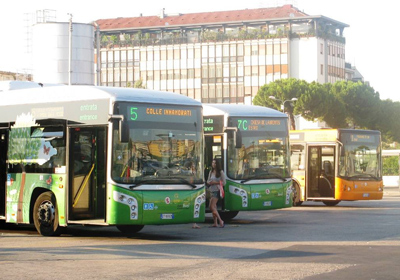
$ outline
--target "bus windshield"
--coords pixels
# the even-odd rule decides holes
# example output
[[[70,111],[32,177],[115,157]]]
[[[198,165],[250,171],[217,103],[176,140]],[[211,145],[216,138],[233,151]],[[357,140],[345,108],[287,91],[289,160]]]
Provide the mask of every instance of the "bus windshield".
[[[358,179],[362,180],[369,179],[377,179],[382,177],[380,165],[381,165],[380,158],[381,149],[380,144],[380,136],[377,134],[366,134],[356,133],[342,132],[341,137],[341,143],[344,145],[340,147],[339,176],[346,177],[350,179]]]
[[[114,125],[113,140],[112,177],[114,181],[121,183],[129,183],[133,186],[141,184],[165,184],[182,183],[190,185],[203,183],[202,129],[201,124],[201,112],[200,108],[173,107],[169,105],[129,104],[119,104],[119,112],[124,113],[129,125],[129,143],[120,143],[118,132],[118,125]]]
[[[242,148],[236,148],[234,142],[233,135],[228,136],[228,176],[233,179],[245,180],[258,179],[267,179],[286,178],[290,177],[288,152],[288,137],[287,122],[285,119],[251,118],[238,118],[234,117],[229,119],[229,126],[238,127],[241,132],[242,140]]]

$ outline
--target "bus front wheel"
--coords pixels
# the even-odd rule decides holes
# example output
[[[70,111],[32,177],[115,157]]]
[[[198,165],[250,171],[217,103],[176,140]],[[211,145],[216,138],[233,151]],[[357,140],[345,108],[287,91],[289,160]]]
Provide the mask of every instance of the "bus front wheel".
[[[335,206],[341,201],[339,200],[326,200],[322,202],[327,206]]]
[[[227,211],[225,212],[219,211],[219,214],[222,220],[225,221],[229,221],[236,217],[238,215],[239,211]]]
[[[36,230],[43,236],[56,236],[60,234],[59,220],[58,215],[58,211],[56,202],[56,198],[52,192],[45,192],[40,194],[36,200],[33,209],[33,219]]]
[[[116,225],[117,229],[123,233],[129,235],[134,234],[138,232],[143,229],[144,225]]]
[[[301,206],[303,202],[302,200],[301,202],[300,188],[298,184],[296,183],[294,183],[293,188],[293,206]]]

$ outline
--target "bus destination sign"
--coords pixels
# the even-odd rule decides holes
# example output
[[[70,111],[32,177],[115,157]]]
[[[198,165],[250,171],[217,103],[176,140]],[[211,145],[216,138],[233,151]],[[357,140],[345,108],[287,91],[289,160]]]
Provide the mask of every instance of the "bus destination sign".
[[[138,104],[133,106],[127,106],[127,111],[128,121],[141,121],[164,122],[169,122],[188,123],[197,121],[197,115],[196,110],[188,108],[182,109],[178,107],[172,107],[153,105],[142,105]]]
[[[242,131],[283,131],[287,129],[286,122],[285,120],[279,119],[254,118],[231,118],[231,120],[232,126],[236,127]]]

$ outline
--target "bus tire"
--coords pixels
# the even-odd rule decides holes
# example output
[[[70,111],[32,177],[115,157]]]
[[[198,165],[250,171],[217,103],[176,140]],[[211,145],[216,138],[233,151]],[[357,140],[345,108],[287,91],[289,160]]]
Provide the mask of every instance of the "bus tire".
[[[56,199],[53,193],[48,191],[39,195],[35,202],[33,209],[33,219],[36,230],[43,236],[56,236],[60,235],[60,228],[59,223],[58,210],[57,206]]]
[[[144,225],[118,225],[116,226],[118,230],[125,234],[130,235],[134,234],[138,232],[143,229]]]
[[[303,202],[302,200],[301,202],[300,188],[298,184],[296,183],[294,183],[293,186],[293,206],[301,206]]]
[[[239,211],[219,211],[219,214],[222,220],[225,221],[229,221],[236,217],[238,215]]]
[[[327,206],[335,206],[341,201],[339,200],[326,200],[322,202]]]

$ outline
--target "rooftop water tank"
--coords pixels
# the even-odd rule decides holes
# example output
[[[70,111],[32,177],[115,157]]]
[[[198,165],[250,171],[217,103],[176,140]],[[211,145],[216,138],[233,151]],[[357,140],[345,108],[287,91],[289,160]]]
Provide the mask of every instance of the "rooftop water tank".
[[[57,22],[46,22],[44,23],[38,23],[33,26],[32,46],[33,68],[33,80],[44,83],[69,84],[69,56],[70,52],[69,43],[69,23]],[[76,23],[72,23],[72,43],[71,66],[71,84],[76,85],[94,85],[94,26],[90,24]]]

